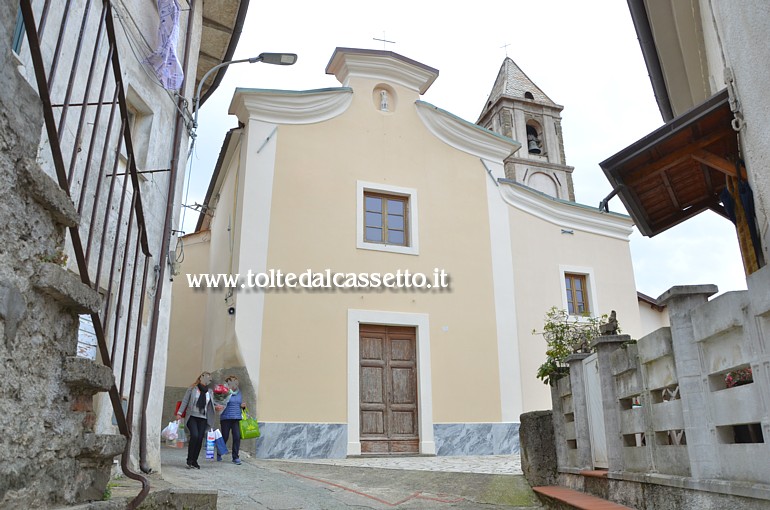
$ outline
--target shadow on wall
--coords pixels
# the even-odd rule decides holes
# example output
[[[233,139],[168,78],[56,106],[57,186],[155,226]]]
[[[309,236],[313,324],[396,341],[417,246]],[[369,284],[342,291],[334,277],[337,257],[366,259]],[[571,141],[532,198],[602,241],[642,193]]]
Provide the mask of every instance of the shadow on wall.
[[[234,367],[211,371],[212,377],[212,387],[216,384],[223,384],[227,376],[234,375],[240,380],[240,389],[243,395],[243,401],[247,406],[252,417],[258,417],[256,402],[256,395],[246,367]],[[174,412],[176,408],[176,403],[182,399],[186,391],[187,387],[183,387],[165,386],[164,399],[162,416],[161,421],[161,431],[169,422],[174,420]],[[248,439],[241,442],[241,450],[252,455],[256,452],[256,439]],[[192,376],[190,383],[194,382],[195,376]]]

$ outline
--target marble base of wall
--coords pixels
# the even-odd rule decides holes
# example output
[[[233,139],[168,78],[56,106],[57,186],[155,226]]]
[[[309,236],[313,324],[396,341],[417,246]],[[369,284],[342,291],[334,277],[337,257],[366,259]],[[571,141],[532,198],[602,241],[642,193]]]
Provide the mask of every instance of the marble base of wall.
[[[261,458],[346,458],[347,424],[297,423],[270,423],[260,423],[261,437],[256,440],[256,457]],[[519,423],[459,423],[455,424],[434,424],[434,432],[437,456],[498,455],[519,454]]]
[[[261,458],[346,458],[347,424],[289,423],[259,423],[261,435],[256,441],[256,457]]]
[[[519,454],[519,423],[457,423],[455,424],[434,424],[434,434],[437,456],[443,456],[496,455]]]

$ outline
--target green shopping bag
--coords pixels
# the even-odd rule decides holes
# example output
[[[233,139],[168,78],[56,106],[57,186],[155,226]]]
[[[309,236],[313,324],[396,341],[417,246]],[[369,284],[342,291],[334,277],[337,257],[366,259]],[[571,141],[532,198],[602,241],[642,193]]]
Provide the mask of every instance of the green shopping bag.
[[[260,437],[260,433],[258,424],[257,420],[249,416],[248,409],[242,409],[242,419],[240,422],[240,431],[242,439],[248,439]]]

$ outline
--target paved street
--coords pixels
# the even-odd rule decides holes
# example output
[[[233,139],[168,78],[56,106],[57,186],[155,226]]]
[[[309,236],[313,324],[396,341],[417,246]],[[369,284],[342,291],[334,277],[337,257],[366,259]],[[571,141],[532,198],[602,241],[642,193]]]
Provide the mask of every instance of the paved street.
[[[243,465],[233,465],[227,456],[219,463],[202,459],[200,470],[188,470],[185,465],[186,449],[164,448],[162,452],[163,466],[161,475],[152,475],[152,485],[157,488],[173,487],[177,489],[218,491],[218,509],[320,510],[325,509],[482,509],[539,508],[535,497],[521,474],[518,456],[383,458],[345,459],[310,461],[267,460],[242,457]]]

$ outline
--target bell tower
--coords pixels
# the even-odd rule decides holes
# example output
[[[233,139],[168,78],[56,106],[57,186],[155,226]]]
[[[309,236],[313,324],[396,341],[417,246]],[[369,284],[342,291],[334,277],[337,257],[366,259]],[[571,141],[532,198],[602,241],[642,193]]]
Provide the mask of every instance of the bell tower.
[[[505,160],[505,173],[507,178],[559,199],[575,201],[572,177],[573,167],[566,165],[561,125],[561,112],[563,107],[553,102],[538,86],[534,84],[512,59],[506,56],[494,85],[477,123],[481,126],[522,143],[522,148]]]

